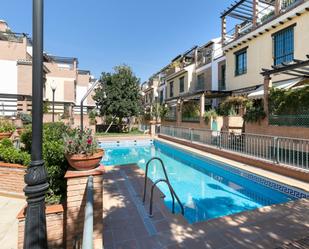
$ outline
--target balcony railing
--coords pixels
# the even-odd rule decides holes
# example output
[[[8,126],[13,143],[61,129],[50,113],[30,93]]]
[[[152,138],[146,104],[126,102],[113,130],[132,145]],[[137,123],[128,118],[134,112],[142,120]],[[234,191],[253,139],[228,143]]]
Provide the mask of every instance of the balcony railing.
[[[250,157],[280,164],[286,165],[307,171],[309,171],[309,139],[303,139],[280,137],[244,133],[238,134],[222,131],[215,131],[204,129],[196,129],[175,127],[161,126],[160,134],[188,141],[192,143],[209,146],[219,150],[223,150],[238,154],[238,155]]]
[[[190,117],[182,116],[182,122],[200,122],[200,117],[198,116]]]
[[[0,32],[0,41],[4,41],[15,42],[21,43],[23,42],[23,38],[26,37],[26,34],[22,33],[6,32]]]

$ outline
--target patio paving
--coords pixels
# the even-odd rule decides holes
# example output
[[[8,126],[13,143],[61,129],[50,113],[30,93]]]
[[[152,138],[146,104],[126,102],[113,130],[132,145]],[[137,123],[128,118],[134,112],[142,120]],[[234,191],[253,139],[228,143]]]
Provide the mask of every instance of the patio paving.
[[[18,222],[17,217],[16,219],[18,213],[25,204],[25,200],[24,199],[20,199],[9,197],[0,196],[0,248],[3,249],[16,249],[17,247],[18,229]]]
[[[173,215],[163,203],[162,194],[158,189],[154,197],[154,218],[148,218],[148,205],[143,206],[141,199],[144,177],[144,172],[135,165],[126,166],[106,167],[106,172],[103,176],[103,232],[105,249],[146,249],[203,248],[228,249],[263,249],[280,248],[283,244],[302,239],[309,234],[309,199],[303,199],[283,204],[265,207],[249,212],[245,212],[200,223],[190,224],[179,214]],[[150,203],[148,198],[145,203]]]

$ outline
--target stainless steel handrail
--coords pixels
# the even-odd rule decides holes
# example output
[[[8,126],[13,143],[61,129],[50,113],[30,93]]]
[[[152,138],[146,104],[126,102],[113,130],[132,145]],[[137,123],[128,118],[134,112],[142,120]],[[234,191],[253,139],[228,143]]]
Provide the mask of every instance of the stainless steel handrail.
[[[143,199],[143,203],[145,203],[146,193],[147,186],[148,172],[149,167],[150,163],[151,162],[155,160],[158,160],[161,164],[163,171],[164,174],[167,181],[169,182],[169,180],[163,161],[158,157],[154,157],[152,158],[147,162],[145,172],[144,188]]]
[[[84,223],[83,234],[82,249],[93,249],[93,176],[89,176],[87,181],[86,194],[86,203],[85,212]]]
[[[175,197],[181,209],[181,212],[183,216],[184,214],[184,208],[180,200],[176,194],[174,190],[168,181],[164,179],[158,179],[152,186],[151,191],[150,202],[149,213],[150,217],[152,217],[153,203],[153,195],[154,189],[157,184],[161,182],[165,182],[168,186],[172,197],[172,212],[174,215],[175,211]]]
[[[154,189],[157,184],[161,182],[165,182],[168,186],[172,199],[172,213],[175,213],[175,197],[178,203],[181,208],[181,212],[183,216],[184,214],[184,208],[181,202],[171,185],[167,174],[165,166],[161,158],[157,157],[153,157],[147,162],[145,172],[144,188],[143,199],[143,203],[145,203],[147,188],[148,171],[150,163],[151,162],[155,160],[158,160],[160,163],[162,167],[165,178],[166,179],[159,179],[154,183],[153,184],[151,188],[150,205],[149,213],[151,217],[152,216],[153,196]]]

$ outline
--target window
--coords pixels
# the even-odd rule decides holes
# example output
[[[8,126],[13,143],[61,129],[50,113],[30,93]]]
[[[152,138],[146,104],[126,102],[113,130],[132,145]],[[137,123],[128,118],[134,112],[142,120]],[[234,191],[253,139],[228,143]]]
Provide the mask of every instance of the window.
[[[247,49],[246,49],[239,51],[235,53],[236,63],[235,74],[236,76],[244,74],[246,74],[247,70]]]
[[[160,104],[162,104],[164,99],[164,92],[162,89],[160,92]]]
[[[184,92],[184,76],[180,78],[179,79],[179,90],[181,93]]]
[[[174,87],[173,82],[174,81],[170,82],[170,97],[173,97],[174,93]]]
[[[290,27],[290,28],[285,29],[276,33],[273,35],[274,61],[274,65],[277,65],[286,62],[291,62],[294,58],[294,27]]]
[[[197,77],[197,89],[195,90],[203,90],[204,86],[204,83],[205,79],[204,74],[199,74]]]
[[[221,79],[219,83],[219,90],[225,90],[226,88],[225,80],[226,76],[225,77],[226,71],[226,65],[221,65],[221,68],[220,73]]]

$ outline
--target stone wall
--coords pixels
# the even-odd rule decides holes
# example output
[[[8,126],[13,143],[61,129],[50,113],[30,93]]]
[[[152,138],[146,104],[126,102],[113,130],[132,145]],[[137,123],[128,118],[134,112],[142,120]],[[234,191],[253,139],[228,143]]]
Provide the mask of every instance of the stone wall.
[[[48,247],[51,248],[56,249],[60,249],[65,248],[64,243],[64,232],[63,234],[64,228],[64,210],[62,205],[54,205],[50,206],[46,206],[46,224],[48,243]],[[25,216],[25,214],[26,208],[23,208],[20,212],[17,218],[19,222],[18,225],[18,249],[23,249],[24,239]]]
[[[14,195],[20,197],[24,197],[24,194],[23,189],[25,185],[24,182],[24,177],[26,169],[26,167],[22,165],[16,164],[12,164],[8,163],[0,162],[0,194],[7,194]]]

